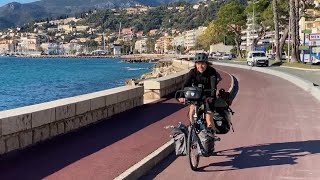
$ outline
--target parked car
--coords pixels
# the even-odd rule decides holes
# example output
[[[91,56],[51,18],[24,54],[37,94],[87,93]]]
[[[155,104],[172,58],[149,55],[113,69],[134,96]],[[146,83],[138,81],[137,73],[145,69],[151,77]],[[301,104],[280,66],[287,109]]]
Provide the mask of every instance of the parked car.
[[[275,59],[275,53],[270,53],[272,54],[267,54],[268,59]],[[286,53],[284,52],[281,53],[283,54],[279,57],[283,60],[287,59],[286,58]]]
[[[222,54],[218,52],[215,52],[211,53],[211,58],[217,60],[221,59],[219,58],[222,57]]]
[[[248,53],[247,60],[247,64],[250,66],[269,66],[269,60],[264,51],[251,51]]]
[[[284,60],[286,59],[286,53],[284,52],[282,52],[281,59]]]
[[[273,53],[269,54],[267,54],[268,59],[274,59],[275,58],[275,54]]]
[[[222,60],[231,60],[232,59],[232,55],[230,54],[226,54],[228,53],[224,54],[220,57],[217,59]]]

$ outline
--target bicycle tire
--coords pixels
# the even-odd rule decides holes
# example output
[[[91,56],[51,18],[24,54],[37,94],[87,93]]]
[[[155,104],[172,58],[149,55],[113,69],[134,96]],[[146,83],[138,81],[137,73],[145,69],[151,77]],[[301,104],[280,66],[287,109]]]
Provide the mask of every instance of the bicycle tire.
[[[197,140],[193,138],[196,136],[197,136],[195,131],[195,127],[192,125],[188,134],[187,145],[188,159],[190,166],[193,171],[196,171],[198,167],[200,158],[200,154],[199,156],[197,148],[193,147],[192,148],[192,144]]]

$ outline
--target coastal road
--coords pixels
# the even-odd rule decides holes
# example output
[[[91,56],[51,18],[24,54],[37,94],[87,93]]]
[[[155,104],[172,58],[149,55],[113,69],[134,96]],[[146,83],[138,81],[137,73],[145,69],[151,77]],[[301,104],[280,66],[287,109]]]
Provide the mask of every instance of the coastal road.
[[[176,158],[173,154],[169,157],[141,179],[205,179],[230,180],[320,180],[320,103],[309,94],[298,87],[280,78],[270,75],[248,70],[239,69],[228,67],[218,67],[234,75],[238,79],[239,89],[237,95],[233,103],[232,108],[236,113],[233,117],[233,121],[235,132],[231,132],[226,135],[221,135],[221,141],[217,143],[216,147],[217,155],[207,158],[200,158],[199,171],[195,172],[191,170],[186,157],[182,157]]]
[[[69,180],[86,180],[90,179],[99,180],[104,180],[113,179],[170,140],[170,132],[163,127],[170,125],[175,125],[180,121],[187,124],[187,107],[179,103],[175,100],[170,98],[164,98],[156,102],[144,105],[114,116],[110,119],[98,123],[83,129],[57,137],[21,151],[13,152],[4,156],[0,156],[0,180],[32,180],[36,179]],[[218,84],[220,88],[230,89],[231,79],[228,74],[221,72],[222,82]]]
[[[320,70],[311,70],[295,69],[286,67],[274,66],[269,66],[268,68],[282,72],[284,72],[301,78],[309,81],[319,86],[320,84]],[[247,65],[246,62],[247,61],[242,61],[224,60],[212,60],[215,62],[229,63],[234,64]]]

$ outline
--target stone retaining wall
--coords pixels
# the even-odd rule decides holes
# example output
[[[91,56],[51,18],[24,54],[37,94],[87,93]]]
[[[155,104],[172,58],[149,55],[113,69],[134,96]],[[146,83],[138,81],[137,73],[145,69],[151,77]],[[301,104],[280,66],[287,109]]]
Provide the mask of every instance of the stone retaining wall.
[[[175,92],[182,87],[182,83],[185,81],[187,73],[188,73],[190,69],[188,69],[194,67],[194,63],[190,61],[177,60],[173,60],[173,65],[180,68],[186,69],[187,70],[180,71],[174,74],[173,74],[163,77],[155,79],[149,80],[144,81],[144,93],[145,91],[144,98],[147,99],[159,99],[165,96]]]
[[[194,63],[192,61],[178,60],[172,60],[172,63],[174,67],[177,67],[183,69],[188,69],[194,67]]]
[[[160,99],[160,98],[172,93],[181,88],[182,84],[184,81],[186,77],[186,72],[187,74],[188,70],[184,70],[177,73],[173,74],[163,77],[151,80],[148,80],[144,81],[144,98],[147,99]]]
[[[49,102],[0,112],[0,155],[14,150],[21,149],[34,144],[58,135],[63,134],[87,125],[92,124],[100,120],[108,118],[116,114],[130,109],[143,104],[143,97],[144,91],[143,87],[137,86],[123,86],[98,92]]]

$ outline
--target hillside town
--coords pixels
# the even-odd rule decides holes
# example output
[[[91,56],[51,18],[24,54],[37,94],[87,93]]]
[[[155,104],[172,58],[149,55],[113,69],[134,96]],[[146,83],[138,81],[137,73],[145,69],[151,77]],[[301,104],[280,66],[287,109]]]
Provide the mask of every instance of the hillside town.
[[[120,41],[125,42],[132,42],[134,38],[135,41],[129,53],[144,53],[148,52],[147,45],[148,38],[158,36],[160,37],[155,40],[153,47],[149,52],[154,53],[169,53],[173,51],[172,47],[180,46],[189,49],[195,46],[196,38],[203,33],[206,27],[202,27],[184,32],[180,32],[176,30],[167,31],[163,29],[153,29],[146,33],[142,31],[138,31],[133,27],[121,27],[121,21],[120,24],[119,32],[104,33],[99,32],[99,28],[94,28],[84,25],[72,25],[83,19],[81,18],[69,17],[64,19],[52,20],[45,22],[37,22],[33,24],[34,28],[32,32],[22,32],[20,28],[13,28],[0,31],[0,54],[29,55],[62,55],[97,54],[104,55],[108,54],[119,55],[123,54],[123,48],[120,44]],[[152,9],[152,7],[140,6],[126,8],[127,14],[140,14]],[[178,11],[183,11],[184,7],[177,7]],[[118,9],[112,9],[112,10],[116,16]],[[69,42],[66,38],[74,36]],[[194,5],[194,9],[198,9],[199,5]],[[168,7],[170,10],[172,7]],[[177,36],[172,35],[177,34]]]
[[[210,48],[204,49],[197,44],[198,38],[205,33],[207,26],[201,26],[190,30],[168,29],[163,28],[155,29],[151,29],[147,33],[134,27],[122,27],[120,21],[118,31],[103,30],[101,27],[92,27],[89,25],[78,25],[77,23],[84,19],[80,17],[67,17],[60,19],[43,21],[32,24],[33,29],[23,30],[20,27],[7,29],[0,31],[0,54],[4,55],[21,56],[32,56],[51,55],[70,56],[93,55],[110,55],[117,56],[129,54],[154,53],[161,54],[191,54],[200,51],[205,51],[210,54],[217,53],[225,53],[232,54],[235,50],[235,45],[228,45],[224,42],[214,43],[210,44]],[[314,8],[304,10],[309,17],[302,17],[299,22],[300,52],[305,62],[312,58],[320,59],[320,40],[319,35],[320,19],[319,0],[314,0]],[[275,53],[274,42],[274,31],[270,28],[265,28],[261,37],[261,27],[257,26],[256,18],[254,12],[246,14],[247,18],[246,24],[241,29],[241,51],[248,51],[256,49],[265,51],[271,56]],[[122,9],[129,15],[133,14],[137,15],[145,13],[155,8],[136,4],[136,6]],[[194,11],[198,10],[201,6],[208,7],[207,1],[192,5]],[[180,12],[185,10],[185,5],[173,7],[166,7],[170,10],[174,8]],[[118,16],[120,9],[112,9],[113,14]],[[289,56],[287,50],[281,53],[285,59]],[[96,13],[96,11],[90,11],[83,16]],[[287,37],[286,42],[289,46],[290,39]],[[284,35],[284,30],[280,32],[280,36]],[[254,41],[257,41],[254,47],[252,47]]]

